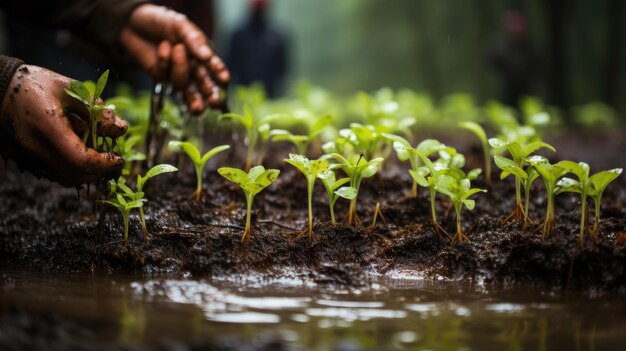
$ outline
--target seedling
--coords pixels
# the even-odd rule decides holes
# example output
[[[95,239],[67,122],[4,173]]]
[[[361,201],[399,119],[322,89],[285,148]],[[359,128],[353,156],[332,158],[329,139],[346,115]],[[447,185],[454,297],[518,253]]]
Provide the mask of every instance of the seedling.
[[[308,215],[308,232],[309,238],[312,238],[313,222],[312,199],[313,189],[315,181],[320,174],[321,173],[328,169],[329,165],[328,161],[322,160],[317,160],[311,161],[304,156],[295,154],[289,154],[289,159],[283,160],[295,167],[304,174],[307,182]]]
[[[545,157],[536,155],[529,158],[528,161],[530,165],[534,168],[541,177],[544,183],[547,194],[547,203],[546,214],[542,230],[543,239],[555,230],[556,224],[554,209],[554,199],[557,189],[557,182],[567,171],[562,162],[552,165]]]
[[[145,154],[136,150],[136,146],[142,142],[143,142],[143,138],[138,135],[131,135],[127,137],[123,137],[119,138],[115,146],[114,151],[122,157],[125,161],[124,168],[122,172],[123,175],[128,175],[131,173],[131,169],[133,162],[138,161],[142,161],[146,159]]]
[[[106,200],[102,202],[116,207],[123,214],[125,225],[124,239],[127,243],[128,233],[128,222],[131,208],[137,208],[139,209],[144,241],[147,241],[147,230],[143,208],[143,203],[145,202],[143,188],[147,180],[162,174],[179,171],[176,167],[166,164],[161,164],[151,168],[144,176],[138,175],[136,183],[137,190],[135,192],[125,184],[125,179],[120,177],[116,182],[112,182],[111,187],[115,194],[115,198],[111,200]],[[129,201],[124,200],[126,197]]]
[[[98,200],[101,202],[112,206],[116,208],[122,214],[124,225],[124,240],[125,244],[128,244],[128,237],[129,225],[130,213],[133,208],[141,208],[143,205],[144,199],[130,200],[132,201],[127,202],[124,197],[120,194],[116,194],[114,198],[110,200]],[[143,197],[143,193],[139,195]]]
[[[169,146],[172,148],[178,148],[183,150],[188,156],[194,164],[197,181],[196,190],[189,196],[197,201],[199,201],[202,190],[202,176],[203,170],[206,164],[212,157],[221,152],[230,148],[230,145],[221,145],[213,148],[202,155],[198,147],[190,142],[170,141]]]
[[[251,212],[254,196],[275,181],[281,171],[274,169],[266,169],[262,166],[257,166],[250,169],[248,173],[236,168],[224,167],[218,169],[218,173],[228,180],[240,186],[244,192],[246,199],[246,223],[244,232],[241,239],[242,243],[249,240],[251,232]]]
[[[557,182],[557,194],[564,192],[575,192],[580,194],[581,198],[581,214],[580,231],[578,245],[582,246],[584,242],[584,235],[585,231],[589,231],[588,224],[588,214],[587,199],[591,185],[589,177],[589,172],[590,168],[588,164],[583,162],[577,163],[570,161],[562,161],[561,166],[566,169],[567,172],[576,175],[578,180],[566,177],[564,177]]]
[[[112,110],[116,109],[114,105],[97,104],[98,101],[106,85],[107,79],[108,81],[109,70],[106,70],[99,78],[94,87],[93,83],[87,82],[82,82],[74,80],[70,81],[70,89],[65,89],[65,92],[72,97],[83,103],[87,108],[89,115],[89,122],[82,138],[86,146],[89,136],[91,135],[92,148],[96,149],[98,148],[97,141],[97,136],[96,132],[97,128],[97,120],[101,112],[106,109]]]
[[[507,141],[497,138],[492,138],[488,140],[495,153],[505,150],[509,152],[511,159],[506,159],[501,156],[494,157],[497,166],[503,170],[504,174],[501,174],[501,179],[505,178],[510,174],[515,175],[515,189],[516,193],[515,202],[515,207],[513,211],[505,220],[505,222],[524,218],[528,221],[528,217],[522,204],[521,197],[521,190],[522,180],[527,179],[527,175],[524,170],[528,163],[528,159],[531,154],[540,149],[545,148],[555,152],[554,147],[546,143],[539,141],[533,142],[523,145],[515,141]],[[527,186],[529,192],[530,185]]]
[[[529,215],[530,191],[533,183],[539,176],[533,167],[522,168],[512,160],[502,156],[495,155],[494,158],[496,166],[502,170],[500,178],[504,179],[513,174],[520,183],[524,189],[524,197],[525,203],[522,209],[523,214],[524,226],[531,222]]]
[[[436,214],[436,195],[439,183],[444,175],[448,172],[449,168],[444,163],[440,162],[435,163],[429,159],[427,155],[423,154],[415,149],[409,149],[410,153],[420,158],[424,166],[409,170],[409,172],[415,183],[428,189],[430,195],[431,213],[433,225],[439,234],[446,233],[446,231],[439,225]],[[455,149],[450,148],[446,153],[448,155],[457,153]],[[434,141],[432,144],[435,145]]]
[[[375,158],[369,161],[366,160],[363,154],[349,156],[351,157],[346,158],[339,154],[334,153],[330,156],[339,162],[332,167],[341,169],[345,172],[350,180],[350,186],[356,190],[356,194],[353,199],[351,199],[346,221],[347,224],[361,225],[361,221],[358,217],[356,210],[356,203],[361,183],[364,178],[370,177],[377,173],[378,167],[384,160],[382,157]]]
[[[248,170],[252,165],[254,161],[254,153],[259,137],[259,129],[268,124],[271,120],[287,116],[280,114],[270,115],[263,117],[256,117],[249,106],[245,105],[243,109],[243,114],[228,113],[221,116],[220,119],[230,118],[236,121],[242,125],[246,131],[248,147],[247,157],[245,169]]]
[[[470,210],[473,210],[475,206],[475,201],[468,198],[479,192],[486,192],[486,190],[477,188],[471,188],[471,183],[469,179],[456,179],[454,176],[444,175],[438,179],[437,191],[448,196],[454,205],[456,217],[456,232],[452,240],[453,245],[457,240],[458,242],[469,241],[469,238],[463,233],[461,223],[461,212],[463,205]]]
[[[309,145],[325,128],[329,126],[332,121],[332,117],[329,115],[325,115],[318,119],[311,127],[307,135],[293,135],[289,130],[277,129],[270,132],[272,141],[286,141],[292,143],[296,147],[297,151],[300,155],[306,155]]]
[[[459,126],[475,134],[478,138],[480,140],[483,151],[485,167],[485,178],[488,185],[491,186],[491,167],[490,150],[486,133],[484,129],[477,123],[469,121],[460,122]]]
[[[351,200],[355,198],[357,194],[357,190],[350,186],[342,186],[350,182],[350,178],[336,179],[335,173],[332,170],[328,169],[319,174],[318,177],[322,182],[327,192],[331,219],[332,224],[336,224],[334,212],[334,206],[338,198],[341,197],[348,200]]]
[[[382,135],[389,140],[393,142],[392,146],[396,152],[397,156],[400,161],[409,161],[411,168],[414,172],[417,172],[419,167],[423,166],[423,163],[418,155],[421,154],[427,157],[435,152],[446,151],[450,154],[454,154],[456,153],[454,149],[447,146],[434,139],[427,139],[420,142],[415,149],[412,148],[408,140],[400,136],[387,133],[383,133]],[[413,181],[411,190],[407,197],[417,197],[417,182]]]
[[[592,187],[589,196],[593,199],[595,207],[595,219],[593,228],[591,232],[594,239],[597,239],[599,232],[599,224],[600,210],[601,198],[604,191],[608,185],[618,177],[620,176],[623,170],[622,168],[616,168],[610,170],[599,172],[591,176],[589,179]]]

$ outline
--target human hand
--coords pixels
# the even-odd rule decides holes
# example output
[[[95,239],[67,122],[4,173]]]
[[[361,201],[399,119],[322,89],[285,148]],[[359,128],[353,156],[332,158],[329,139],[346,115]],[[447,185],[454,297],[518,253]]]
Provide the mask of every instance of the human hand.
[[[224,102],[220,92],[220,86],[225,86],[231,77],[223,62],[213,51],[209,46],[206,38],[200,29],[183,15],[165,7],[149,4],[145,4],[136,8],[132,13],[120,36],[120,41],[125,50],[157,81],[170,81],[175,89],[183,91],[187,105],[192,113],[200,113],[207,107],[218,107]]]
[[[78,135],[82,135],[89,115],[84,105],[64,92],[69,86],[70,79],[54,72],[33,65],[21,65],[14,75],[7,90],[0,113],[0,150],[5,158],[12,158],[22,170],[27,170],[37,176],[43,176],[66,186],[76,186],[103,178],[114,177],[120,172],[124,164],[124,160],[118,156],[111,153],[99,153],[94,149],[86,147]],[[98,123],[98,135],[116,138],[124,134],[128,125],[109,110],[102,110]]]

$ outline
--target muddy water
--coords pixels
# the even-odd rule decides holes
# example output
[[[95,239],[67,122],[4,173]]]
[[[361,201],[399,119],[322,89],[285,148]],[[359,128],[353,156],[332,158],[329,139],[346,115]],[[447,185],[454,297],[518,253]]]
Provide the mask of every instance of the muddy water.
[[[494,290],[486,291],[476,284],[425,281],[405,275],[376,279],[372,286],[362,290],[321,287],[308,282],[291,279],[266,280],[251,276],[232,279],[195,280],[190,277],[142,277],[120,274],[56,274],[29,272],[3,267],[0,282],[0,306],[3,316],[17,309],[34,318],[53,318],[75,324],[88,332],[90,342],[160,349],[164,345],[185,345],[210,341],[222,345],[244,345],[249,349],[256,349],[252,345],[263,343],[267,349],[356,350],[382,349],[417,350],[621,350],[626,342],[626,301],[619,296],[592,296],[569,293],[519,289]]]

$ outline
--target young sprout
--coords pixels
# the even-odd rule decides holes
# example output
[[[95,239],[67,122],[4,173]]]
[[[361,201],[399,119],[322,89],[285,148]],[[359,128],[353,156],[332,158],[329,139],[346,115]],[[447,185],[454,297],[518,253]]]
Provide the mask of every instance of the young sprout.
[[[331,220],[332,224],[336,224],[334,212],[334,206],[338,198],[341,197],[348,200],[352,200],[356,197],[357,191],[356,189],[350,186],[342,186],[351,181],[350,178],[344,178],[337,180],[335,174],[332,170],[328,169],[319,174],[318,177],[322,182],[327,192],[329,203]]]
[[[124,214],[126,210],[130,214],[130,209],[135,208],[139,209],[144,241],[147,241],[147,228],[144,215],[143,204],[145,202],[143,188],[147,180],[162,174],[179,171],[176,167],[166,164],[161,164],[151,168],[144,176],[138,175],[136,183],[137,190],[135,192],[125,184],[125,179],[120,177],[117,182],[112,183],[112,190],[116,193],[116,197],[111,201],[102,201],[105,203],[115,206],[121,211],[124,216],[125,226],[125,241],[127,241],[128,231],[128,220]],[[120,195],[130,200],[124,205],[118,198]],[[134,204],[138,201],[138,205]]]
[[[543,239],[555,229],[556,223],[554,209],[554,199],[557,189],[557,182],[567,171],[567,169],[561,166],[562,162],[552,165],[545,157],[536,155],[529,158],[528,162],[537,172],[541,177],[545,186],[547,194],[547,202],[546,215],[542,229],[542,233]]]
[[[258,141],[260,130],[263,132],[271,120],[282,117],[286,117],[286,115],[277,114],[275,115],[270,115],[260,118],[255,116],[251,108],[246,105],[243,109],[243,114],[227,113],[221,116],[220,119],[230,118],[240,123],[245,129],[247,137],[248,149],[245,169],[249,170],[254,161],[254,152]]]
[[[97,140],[97,136],[96,132],[97,128],[97,120],[101,112],[106,109],[112,110],[116,109],[114,105],[110,105],[106,106],[102,104],[98,104],[98,101],[106,85],[107,79],[108,81],[109,70],[106,70],[99,78],[94,87],[93,83],[86,82],[82,82],[74,80],[70,81],[70,89],[65,89],[65,92],[72,97],[83,103],[87,108],[89,115],[89,123],[83,135],[83,141],[87,146],[87,141],[90,135],[93,149],[98,149]]]
[[[218,173],[228,180],[240,186],[244,192],[246,199],[246,223],[244,232],[241,239],[242,243],[249,240],[251,232],[251,212],[254,196],[275,181],[281,171],[274,169],[266,169],[262,166],[257,166],[250,169],[248,173],[236,168],[224,167],[218,169]]]
[[[438,189],[438,185],[444,175],[448,172],[449,168],[445,162],[432,162],[428,157],[428,156],[415,149],[409,149],[410,153],[420,158],[424,166],[409,170],[409,172],[415,183],[425,188],[429,189],[431,208],[431,214],[434,227],[439,234],[446,233],[446,231],[439,225],[436,214],[436,194]],[[445,149],[445,155],[456,155],[456,151],[452,148]],[[453,156],[447,159],[451,160],[455,157]],[[430,144],[435,145],[435,140]]]
[[[129,225],[130,213],[133,208],[139,208],[143,206],[144,198],[128,201],[127,202],[123,195],[118,193],[113,199],[109,200],[98,200],[101,202],[112,206],[118,209],[118,211],[122,214],[124,223],[124,240],[125,244],[128,244],[128,237]],[[142,196],[143,198],[143,194],[138,194]]]
[[[190,142],[170,141],[169,146],[172,148],[178,148],[183,150],[188,156],[194,164],[196,173],[197,183],[196,190],[191,194],[190,198],[194,198],[198,202],[202,191],[202,176],[203,170],[206,164],[212,157],[221,152],[230,148],[230,145],[221,145],[213,148],[204,154],[202,156],[198,147]]]
[[[330,156],[339,162],[332,167],[341,169],[345,172],[350,180],[350,186],[356,190],[356,193],[353,199],[351,199],[346,221],[347,224],[361,225],[361,221],[358,217],[356,210],[356,203],[361,183],[364,178],[370,177],[377,173],[378,167],[384,160],[382,157],[375,158],[369,161],[366,160],[363,154],[357,155],[356,154],[346,158],[339,154],[334,153]]]
[[[590,168],[588,164],[583,162],[577,163],[570,161],[562,161],[560,163],[567,173],[572,173],[579,179],[577,180],[566,177],[564,177],[557,182],[556,194],[564,192],[575,192],[580,194],[581,198],[581,215],[580,230],[578,242],[579,247],[583,245],[584,241],[584,233],[589,230],[588,225],[588,214],[587,199],[591,185],[589,177]]]
[[[456,177],[448,175],[444,175],[438,179],[437,191],[448,196],[454,205],[456,217],[456,232],[452,240],[453,245],[457,241],[461,242],[465,241],[469,241],[468,237],[463,233],[461,225],[461,212],[463,205],[471,211],[475,206],[475,201],[468,198],[479,192],[486,192],[486,190],[477,188],[471,188],[471,183],[469,179],[457,179]]]
[[[320,174],[321,173],[328,169],[329,165],[328,161],[322,160],[318,160],[310,161],[307,157],[300,155],[289,153],[289,159],[283,160],[296,168],[303,173],[306,179],[307,183],[308,214],[308,232],[309,238],[312,238],[313,221],[312,200],[313,189],[315,181]]]
[[[591,232],[594,239],[597,239],[599,232],[599,224],[600,210],[601,198],[604,191],[608,185],[618,177],[620,176],[623,170],[622,168],[617,168],[609,170],[598,172],[590,177],[589,180],[592,186],[590,191],[589,196],[593,199],[595,207],[595,219],[593,228]]]
[[[435,152],[446,151],[450,154],[454,155],[456,153],[454,149],[445,145],[434,139],[427,139],[420,142],[415,149],[412,148],[408,140],[400,136],[388,133],[383,133],[382,135],[389,140],[393,142],[392,146],[396,152],[397,156],[400,161],[409,161],[412,170],[416,173],[423,164],[418,155],[419,153],[427,157]],[[413,181],[412,187],[408,197],[417,197],[417,182]]]
[[[293,135],[289,130],[277,129],[270,132],[272,141],[286,141],[294,144],[297,150],[300,155],[306,155],[310,144],[325,128],[329,126],[332,121],[332,115],[325,115],[318,119],[317,119],[310,129],[308,135]]]
[[[539,141],[529,143],[523,145],[515,141],[508,142],[498,138],[490,138],[489,143],[494,149],[494,153],[500,152],[501,150],[505,150],[509,152],[511,159],[507,159],[513,163],[507,162],[506,165],[514,164],[515,166],[523,171],[527,164],[528,157],[537,150],[544,148],[555,151],[554,147],[546,143]],[[505,177],[512,173],[515,177],[515,189],[516,193],[515,202],[515,208],[511,214],[505,219],[505,222],[515,220],[522,218],[528,218],[521,201],[521,188],[522,180],[526,178],[526,172],[514,172],[510,169],[502,169],[498,163],[502,165],[505,158],[499,155],[497,161],[494,156],[497,166],[505,172]]]
[[[523,214],[524,226],[531,222],[529,215],[530,192],[533,182],[540,176],[533,167],[527,167],[524,169],[510,159],[495,154],[494,158],[496,166],[502,170],[500,178],[504,179],[513,174],[520,183],[524,189],[525,203],[522,210]]]
[[[459,124],[460,127],[469,131],[475,134],[478,138],[480,140],[483,151],[485,167],[485,175],[486,181],[489,186],[491,185],[491,167],[490,150],[486,133],[484,129],[477,123],[469,121],[461,122]]]
[[[122,157],[125,161],[124,168],[122,171],[122,175],[129,175],[131,172],[131,168],[134,161],[142,161],[146,159],[145,154],[141,152],[136,150],[136,146],[142,142],[143,140],[142,136],[138,135],[130,135],[127,137],[123,137],[119,138],[115,146],[114,151]]]

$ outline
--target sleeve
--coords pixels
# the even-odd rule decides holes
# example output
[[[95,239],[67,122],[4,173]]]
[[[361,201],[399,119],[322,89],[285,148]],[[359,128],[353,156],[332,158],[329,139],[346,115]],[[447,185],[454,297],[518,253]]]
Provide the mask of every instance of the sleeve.
[[[0,5],[12,16],[37,25],[48,25],[66,29],[85,39],[94,41],[107,50],[118,51],[119,36],[123,27],[133,10],[140,5],[149,2],[144,0],[58,0],[54,1],[24,0],[17,1],[3,1]]]
[[[3,101],[10,82],[15,72],[22,63],[23,65],[23,61],[9,56],[0,55],[0,106]]]

